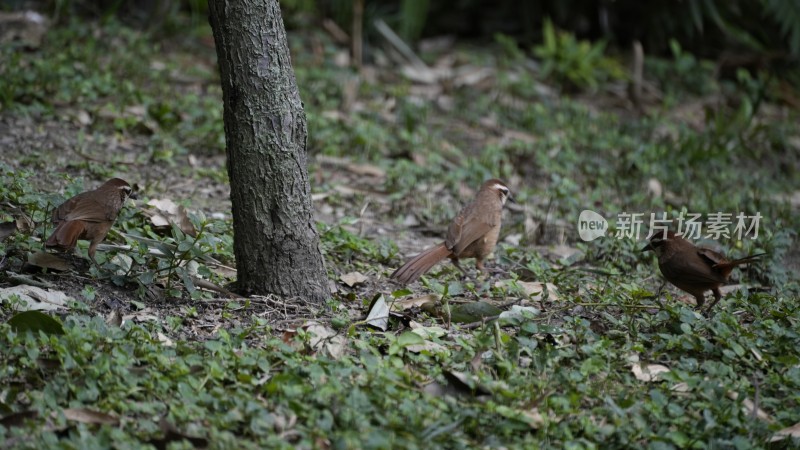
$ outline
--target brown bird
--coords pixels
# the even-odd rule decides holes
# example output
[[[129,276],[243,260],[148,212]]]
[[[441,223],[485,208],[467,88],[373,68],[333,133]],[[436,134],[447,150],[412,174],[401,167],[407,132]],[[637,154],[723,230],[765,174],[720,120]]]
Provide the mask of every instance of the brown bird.
[[[118,178],[113,178],[95,190],[81,193],[69,199],[55,209],[52,220],[56,228],[44,245],[48,247],[53,247],[63,251],[69,251],[74,249],[78,240],[87,240],[91,241],[88,251],[89,258],[97,265],[94,255],[99,243],[103,241],[117,217],[126,200],[131,196],[131,186],[125,181]]]
[[[710,249],[696,246],[687,240],[671,231],[664,230],[652,236],[648,245],[643,248],[641,252],[654,251],[658,257],[659,268],[666,280],[682,290],[694,296],[698,307],[702,307],[704,303],[704,292],[711,290],[715,299],[709,306],[709,311],[721,298],[719,287],[727,281],[733,269],[737,266],[754,261],[765,253],[757,254],[730,261],[723,255]]]
[[[491,179],[483,183],[473,202],[465,206],[450,224],[445,242],[429,249],[412,258],[390,276],[403,283],[412,283],[439,262],[449,257],[458,269],[467,274],[458,262],[463,258],[476,258],[476,268],[480,271],[484,270],[483,261],[493,251],[499,236],[501,225],[502,209],[507,200],[514,202],[505,183],[497,179]]]

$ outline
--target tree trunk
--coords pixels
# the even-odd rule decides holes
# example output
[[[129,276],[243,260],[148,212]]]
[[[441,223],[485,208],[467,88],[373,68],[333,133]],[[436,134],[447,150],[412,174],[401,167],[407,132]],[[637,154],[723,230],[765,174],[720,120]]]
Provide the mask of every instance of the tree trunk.
[[[224,121],[234,229],[234,249],[238,273],[237,290],[247,294],[274,294],[291,297],[296,296],[319,304],[329,297],[329,290],[313,216],[307,167],[307,132],[305,115],[291,63],[287,39],[277,0],[209,0],[210,20],[215,40],[224,98]]]

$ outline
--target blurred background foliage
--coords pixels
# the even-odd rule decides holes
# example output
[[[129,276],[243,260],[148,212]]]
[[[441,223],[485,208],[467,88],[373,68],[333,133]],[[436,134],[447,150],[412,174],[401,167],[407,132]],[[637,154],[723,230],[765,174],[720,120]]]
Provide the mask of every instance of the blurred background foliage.
[[[354,17],[361,17],[364,62],[371,63],[381,39],[373,24],[381,19],[406,42],[414,46],[424,38],[445,35],[476,44],[496,42],[499,35],[520,50],[544,61],[543,71],[568,91],[592,88],[608,79],[618,79],[620,70],[607,64],[603,54],[628,56],[634,43],[641,43],[647,57],[675,58],[686,70],[702,69],[696,61],[710,60],[716,63],[712,70],[718,79],[741,79],[741,69],[763,78],[776,78],[800,87],[800,71],[796,70],[800,56],[800,2],[793,0],[683,0],[660,2],[643,2],[636,0],[571,0],[511,1],[461,0],[451,1],[411,0],[281,0],[281,4],[287,29],[310,31],[321,26],[323,20],[331,20],[348,34],[354,31]],[[200,27],[187,27],[186,17],[201,27],[207,24],[207,0],[46,0],[42,1],[6,0],[4,10],[31,8],[50,15],[57,22],[65,23],[76,15],[86,18],[119,19],[128,25],[166,34],[196,33]],[[668,68],[652,67],[652,59],[648,59],[650,73]],[[703,86],[689,86],[689,90],[704,91]]]
[[[331,18],[344,30],[351,29],[354,6],[363,4],[365,23],[380,17],[407,41],[415,42],[424,37],[448,34],[461,38],[489,41],[498,33],[513,36],[525,49],[541,41],[545,19],[549,18],[557,28],[571,32],[579,39],[607,41],[615,48],[628,48],[633,41],[640,41],[650,55],[671,56],[674,40],[686,51],[703,58],[729,57],[731,64],[787,63],[800,56],[800,2],[792,0],[682,0],[662,2],[643,2],[636,0],[584,0],[498,1],[476,0],[436,1],[426,0],[281,0],[281,5],[288,28],[299,27],[321,17]],[[116,16],[130,24],[173,31],[184,22],[172,21],[181,12],[188,12],[204,23],[207,16],[207,0],[48,0],[41,2],[5,0],[5,9],[20,9],[32,3],[42,5],[39,10],[49,11],[59,20],[75,14],[98,17]]]

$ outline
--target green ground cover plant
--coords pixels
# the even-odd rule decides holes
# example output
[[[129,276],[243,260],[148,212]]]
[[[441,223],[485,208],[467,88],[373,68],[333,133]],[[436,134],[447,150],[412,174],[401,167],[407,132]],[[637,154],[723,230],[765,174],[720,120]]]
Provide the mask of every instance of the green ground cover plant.
[[[320,31],[290,33],[294,63],[309,122],[312,186],[329,278],[335,289],[325,310],[308,310],[274,298],[237,298],[197,285],[199,278],[224,289],[233,280],[232,231],[225,189],[224,144],[221,97],[213,50],[197,42],[207,25],[178,42],[110,20],[95,23],[71,22],[52,28],[39,50],[24,52],[9,46],[0,48],[0,117],[18,146],[0,153],[0,223],[29,218],[30,224],[0,242],[0,287],[9,286],[29,254],[43,249],[51,208],[100,179],[117,175],[139,185],[142,198],[124,208],[108,240],[116,245],[97,252],[100,265],[76,276],[51,272],[34,275],[73,295],[64,310],[12,320],[24,306],[18,295],[0,303],[0,447],[7,448],[445,448],[793,448],[799,441],[778,432],[800,423],[800,261],[796,171],[800,157],[798,111],[775,101],[776,85],[758,73],[727,81],[715,78],[707,63],[674,46],[672,57],[647,63],[648,75],[666,94],[643,113],[606,103],[623,78],[610,75],[604,47],[555,30],[533,56],[544,60],[564,57],[556,46],[572,46],[579,54],[537,72],[505,37],[485,48],[453,49],[464,64],[488,69],[492,82],[446,86],[431,95],[392,68],[377,66],[372,77],[332,61],[345,49]],[[606,238],[583,243],[573,227],[584,208],[614,219],[621,212],[759,212],[763,218],[757,239],[722,238],[716,244],[734,255],[767,252],[761,263],[737,272],[734,290],[708,315],[685,303],[682,292],[663,285],[655,260],[640,252],[643,240]],[[495,176],[508,181],[520,206],[508,210],[489,277],[465,277],[448,263],[436,267],[417,284],[403,289],[386,279],[407,255],[441,240],[448,222],[482,181]],[[168,196],[186,207],[195,236],[176,225],[158,229],[144,212],[150,200]],[[505,311],[523,305],[515,315],[459,321],[456,312],[479,300]],[[385,331],[371,326],[367,317],[377,298],[396,306]],[[554,78],[594,94],[563,97],[547,89]]]

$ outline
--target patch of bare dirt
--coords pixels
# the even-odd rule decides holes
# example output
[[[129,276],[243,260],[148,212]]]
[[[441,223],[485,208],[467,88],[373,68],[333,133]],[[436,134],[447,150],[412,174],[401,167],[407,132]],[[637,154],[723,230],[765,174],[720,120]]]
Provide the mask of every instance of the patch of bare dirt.
[[[230,215],[229,186],[213,177],[193,175],[199,170],[224,171],[225,155],[210,156],[189,154],[177,157],[172,161],[157,161],[148,157],[148,137],[143,135],[130,135],[122,137],[97,133],[91,134],[82,126],[73,122],[68,114],[61,118],[38,119],[33,117],[22,117],[5,113],[0,116],[0,144],[3,150],[0,154],[0,161],[17,170],[29,170],[36,174],[29,180],[43,193],[60,192],[66,184],[63,176],[68,175],[74,178],[84,178],[87,190],[113,177],[119,177],[138,187],[141,196],[152,197],[168,197],[177,202],[190,200],[193,207],[209,213],[220,213]]]

